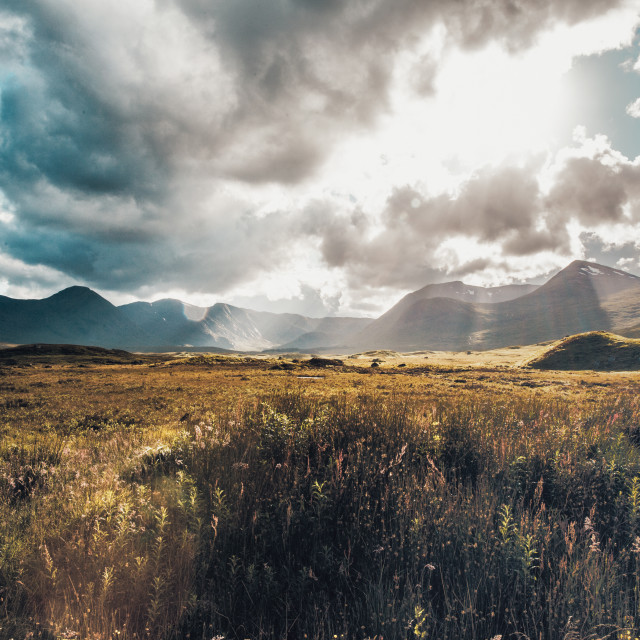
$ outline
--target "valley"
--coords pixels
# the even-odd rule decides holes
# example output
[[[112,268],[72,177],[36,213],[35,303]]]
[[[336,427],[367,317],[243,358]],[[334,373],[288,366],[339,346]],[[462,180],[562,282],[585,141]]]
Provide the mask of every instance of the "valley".
[[[0,640],[640,640],[640,0],[141,0],[0,0]]]

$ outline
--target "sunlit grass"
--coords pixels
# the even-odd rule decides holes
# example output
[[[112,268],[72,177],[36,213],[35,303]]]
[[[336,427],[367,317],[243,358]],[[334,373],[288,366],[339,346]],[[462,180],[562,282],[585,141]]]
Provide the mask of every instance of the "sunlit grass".
[[[5,435],[0,451],[0,637],[119,638],[475,638],[633,638],[640,630],[640,455],[636,446],[640,413],[637,378],[488,371],[385,375],[362,371],[324,371],[325,379],[302,382],[286,371],[269,371],[269,364],[209,361],[189,365],[6,370],[0,427]]]

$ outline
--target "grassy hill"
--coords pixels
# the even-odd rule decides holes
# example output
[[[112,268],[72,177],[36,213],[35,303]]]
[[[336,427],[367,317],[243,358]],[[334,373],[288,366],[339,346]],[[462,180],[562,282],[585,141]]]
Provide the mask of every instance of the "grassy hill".
[[[574,335],[560,341],[540,356],[529,362],[528,367],[540,369],[577,370],[584,369],[608,371],[627,371],[640,369],[640,340],[626,338],[610,333],[602,331],[596,331]]]
[[[142,356],[118,349],[106,349],[101,347],[64,344],[28,344],[0,349],[0,364],[55,363],[59,364],[66,363],[123,364],[129,364],[146,362],[152,359],[148,356]]]

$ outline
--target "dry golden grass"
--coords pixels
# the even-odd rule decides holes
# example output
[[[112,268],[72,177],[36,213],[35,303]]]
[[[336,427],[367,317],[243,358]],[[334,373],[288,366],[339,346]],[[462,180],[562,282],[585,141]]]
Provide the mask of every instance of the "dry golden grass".
[[[540,372],[517,368],[546,345],[467,354],[378,352],[331,356],[313,366],[302,356],[268,357],[187,356],[110,366],[56,356],[48,361],[24,359],[0,369],[0,638],[45,637],[72,638],[213,638],[478,638],[623,638],[638,633],[640,597],[637,562],[640,540],[639,373]]]

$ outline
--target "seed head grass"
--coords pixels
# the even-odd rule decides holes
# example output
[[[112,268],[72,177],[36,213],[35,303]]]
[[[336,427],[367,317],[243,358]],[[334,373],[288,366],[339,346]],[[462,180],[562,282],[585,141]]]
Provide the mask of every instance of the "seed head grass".
[[[204,362],[90,367],[82,371],[70,366],[10,370],[0,415],[4,438],[0,450],[0,638],[342,638],[357,639],[634,638],[640,633],[640,477],[638,376],[610,374],[588,378],[535,372],[466,371],[463,387],[456,372],[386,374],[347,370],[325,371],[323,379],[300,382],[287,370],[273,372],[267,363],[202,359]]]

